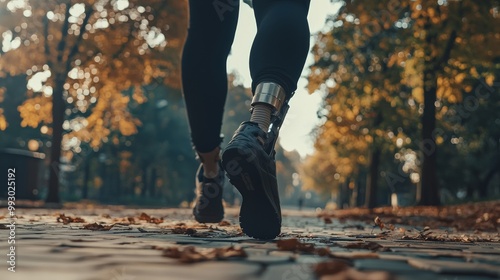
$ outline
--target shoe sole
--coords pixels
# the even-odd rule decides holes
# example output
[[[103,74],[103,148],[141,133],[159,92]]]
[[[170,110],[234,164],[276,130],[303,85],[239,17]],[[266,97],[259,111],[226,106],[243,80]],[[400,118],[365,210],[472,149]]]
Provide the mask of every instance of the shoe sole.
[[[271,198],[273,195],[266,194],[266,190],[272,193],[271,187],[272,183],[266,182],[268,172],[260,168],[257,157],[245,147],[231,147],[225,150],[222,156],[222,163],[230,181],[237,189],[243,197],[239,220],[242,231],[250,237],[258,239],[268,240],[273,239],[280,234],[281,223],[279,208]]]
[[[224,217],[224,212],[218,215],[204,215],[196,214],[196,208],[193,208],[192,212],[196,221],[200,223],[218,223],[222,221]],[[221,209],[223,209],[222,203],[220,206]]]
[[[222,221],[224,216],[203,216],[197,215],[193,213],[196,221],[200,223],[218,223]]]

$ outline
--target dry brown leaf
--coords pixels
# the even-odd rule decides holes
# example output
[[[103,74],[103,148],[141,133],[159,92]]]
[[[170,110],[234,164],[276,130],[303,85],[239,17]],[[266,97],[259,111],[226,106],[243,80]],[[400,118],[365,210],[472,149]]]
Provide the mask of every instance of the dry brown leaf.
[[[385,226],[385,225],[381,220],[378,215],[374,220],[375,223],[378,227],[379,225],[379,227],[382,231],[383,229]]]
[[[239,248],[234,248],[233,246],[225,248],[216,248],[206,251],[197,251],[194,246],[188,246],[182,249],[174,247],[167,248],[163,250],[163,256],[171,258],[177,259],[181,262],[185,263],[189,263],[205,261],[218,259],[221,260],[233,258],[244,258],[248,256],[243,249]]]
[[[328,275],[335,274],[348,269],[349,267],[346,263],[341,261],[335,260],[332,261],[324,262],[316,264],[313,269],[314,273],[319,277],[326,275]]]
[[[65,214],[60,214],[56,221],[58,222],[62,222],[63,224],[76,223],[83,223],[85,222],[84,219],[83,219],[79,217],[75,217],[65,216]]]
[[[241,248],[234,248],[232,245],[231,247],[225,248],[215,248],[215,254],[217,259],[240,258],[244,258],[248,256],[247,255],[245,251]]]
[[[393,278],[389,273],[383,272],[362,272],[355,269],[351,268],[345,263],[340,261],[335,260],[327,262],[321,263],[314,266],[314,271],[316,275],[322,280],[392,280]]]
[[[175,227],[172,229],[172,233],[177,234],[186,234],[191,235],[196,233],[197,231],[195,229],[191,228],[187,228],[186,226],[181,226],[183,227]]]
[[[104,226],[100,224],[94,223],[92,224],[87,224],[83,226],[83,229],[91,230],[96,231],[108,231],[115,225],[104,225]]]
[[[338,274],[334,275],[328,275],[321,277],[321,280],[390,280],[394,279],[389,273],[385,272],[378,271],[368,272],[363,272],[350,268],[344,271],[343,271]]]
[[[231,223],[225,220],[222,221],[218,223],[220,224],[217,225],[222,226],[230,226],[231,224]]]
[[[322,248],[317,248],[315,252],[317,255],[322,256],[331,256],[331,252],[329,248],[328,247],[324,247]]]
[[[291,238],[293,239],[279,240],[277,241],[277,245],[278,249],[286,251],[290,251],[309,252],[314,252],[315,248],[314,249],[314,244],[302,243],[297,239],[295,238]]]
[[[156,218],[149,215],[143,212],[138,218],[139,220],[143,220],[149,223],[158,224],[163,223],[163,218]],[[129,220],[130,222],[130,217]]]

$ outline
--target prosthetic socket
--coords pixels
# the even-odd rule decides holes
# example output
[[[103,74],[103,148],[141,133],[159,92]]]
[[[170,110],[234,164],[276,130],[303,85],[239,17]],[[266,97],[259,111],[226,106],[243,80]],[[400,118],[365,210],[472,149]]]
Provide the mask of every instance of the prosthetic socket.
[[[264,149],[270,156],[274,157],[274,147],[278,137],[279,131],[289,108],[288,102],[291,96],[287,98],[285,91],[281,86],[275,83],[271,82],[264,82],[257,85],[253,99],[251,104],[252,108],[257,104],[265,104],[270,105],[273,109],[273,113],[271,117],[271,123],[267,141],[264,145]]]

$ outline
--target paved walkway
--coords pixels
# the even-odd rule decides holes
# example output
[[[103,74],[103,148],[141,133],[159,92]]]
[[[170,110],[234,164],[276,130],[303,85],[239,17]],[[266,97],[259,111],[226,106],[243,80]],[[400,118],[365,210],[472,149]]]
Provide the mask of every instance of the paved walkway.
[[[237,209],[228,209],[225,223],[210,225],[198,224],[192,220],[189,209],[76,209],[58,210],[36,209],[16,209],[15,248],[15,273],[9,272],[8,254],[12,245],[8,243],[10,217],[5,209],[0,215],[0,279],[77,280],[232,279],[268,279],[272,280],[291,279],[295,280],[316,279],[371,279],[375,280],[394,279],[457,279],[500,279],[500,246],[498,233],[485,234],[457,232],[447,229],[397,228],[387,233],[366,224],[352,221],[324,220],[311,211],[285,211],[283,233],[279,240],[268,242],[254,240],[242,235],[237,224]],[[462,242],[425,241],[424,239],[439,240],[439,236]]]

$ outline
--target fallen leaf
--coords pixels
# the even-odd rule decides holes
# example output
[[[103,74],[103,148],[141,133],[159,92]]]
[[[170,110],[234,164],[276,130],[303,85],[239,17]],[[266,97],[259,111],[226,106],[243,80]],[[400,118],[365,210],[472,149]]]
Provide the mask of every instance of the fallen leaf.
[[[277,241],[277,245],[278,249],[285,251],[290,251],[309,252],[314,252],[314,244],[302,243],[297,239],[295,238],[291,238],[293,239],[279,240]]]
[[[182,254],[182,251],[177,247],[171,247],[163,249],[163,256],[173,258],[180,258]],[[185,248],[190,248],[188,247],[187,247]],[[158,249],[156,248],[155,248],[153,249]]]
[[[104,226],[100,224],[94,223],[92,224],[87,224],[83,226],[83,229],[91,230],[96,231],[108,231],[115,225],[106,225]]]
[[[382,230],[385,226],[384,224],[379,217],[378,215],[374,220],[375,224]]]
[[[340,261],[335,260],[322,263],[315,265],[313,270],[317,277],[318,277],[322,280],[392,280],[393,278],[389,273],[383,272],[362,272],[357,270],[350,267],[345,263]]]
[[[181,249],[177,247],[172,247],[164,249],[162,256],[177,259],[181,262],[185,263],[189,263],[205,261],[218,259],[223,260],[233,258],[243,258],[248,257],[246,253],[243,249],[239,248],[234,248],[233,246],[225,248],[216,248],[206,251],[197,251],[194,246],[188,246]]]
[[[220,224],[217,225],[222,226],[230,226],[231,225],[228,221],[224,220],[218,223]]]
[[[320,256],[330,256],[331,254],[331,252],[329,248],[328,247],[324,247],[322,248],[318,248],[315,253]]]
[[[191,228],[187,228],[186,226],[181,226],[183,227],[175,227],[172,229],[172,233],[177,234],[186,234],[191,235],[196,233],[197,231],[195,229]]]
[[[238,258],[243,258],[247,257],[247,255],[245,251],[241,248],[235,248],[231,246],[227,248],[215,248],[215,254],[218,259]]]
[[[59,217],[57,217],[56,221],[58,222],[62,222],[63,224],[76,223],[83,223],[85,222],[84,219],[83,219],[79,217],[74,217],[74,218],[69,216],[65,216],[65,214],[60,214]]]
[[[349,267],[346,263],[341,261],[335,260],[332,261],[324,262],[316,264],[313,269],[314,273],[319,277],[326,275],[328,275],[335,274],[348,269]]]
[[[139,220],[143,220],[149,222],[147,223],[151,223],[158,224],[163,223],[163,218],[156,218],[149,215],[143,212],[138,218]]]

